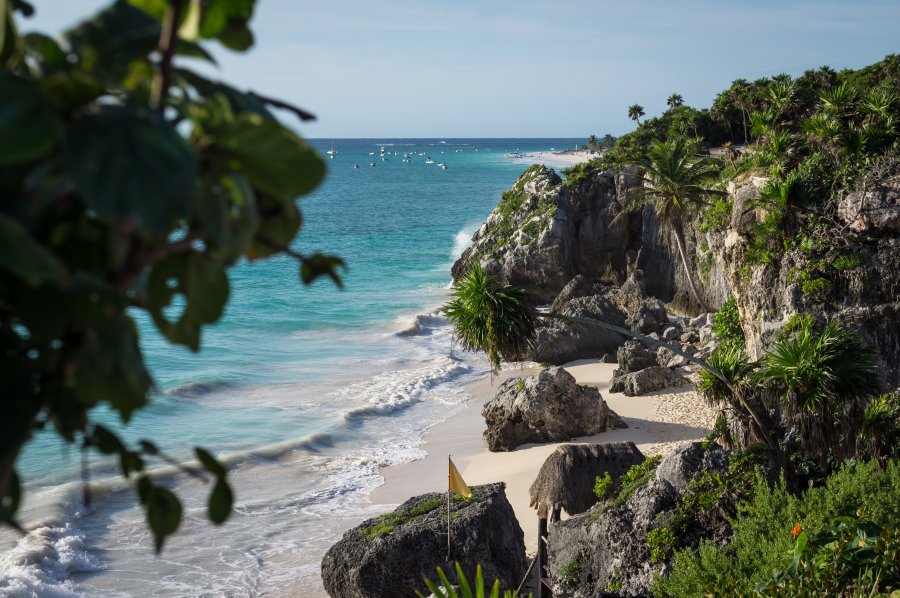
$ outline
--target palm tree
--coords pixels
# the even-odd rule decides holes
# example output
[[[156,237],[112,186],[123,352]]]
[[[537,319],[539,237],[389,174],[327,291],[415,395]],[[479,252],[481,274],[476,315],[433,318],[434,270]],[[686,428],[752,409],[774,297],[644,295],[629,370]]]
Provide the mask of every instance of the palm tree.
[[[451,301],[444,305],[442,310],[454,329],[454,337],[466,350],[481,351],[487,354],[494,372],[499,371],[501,359],[508,361],[521,359],[527,349],[534,344],[536,320],[557,320],[600,327],[637,340],[652,348],[663,347],[699,366],[717,378],[752,418],[763,438],[771,448],[778,448],[768,432],[770,427],[746,401],[743,393],[739,393],[727,376],[707,362],[683,350],[680,345],[670,344],[599,319],[569,316],[551,312],[538,313],[529,305],[525,292],[508,285],[500,285],[495,278],[486,274],[477,260],[473,260],[466,271],[454,284]]]
[[[592,151],[596,150],[598,146],[598,139],[596,135],[593,134],[589,136],[587,141],[588,149]]]
[[[733,82],[731,87],[728,92],[732,100],[741,110],[744,136],[744,143],[749,143],[749,136],[747,122],[751,104],[750,89],[750,84],[744,79],[738,79]]]
[[[798,428],[801,444],[807,453],[824,466],[830,449],[840,456],[852,454],[856,440],[854,436],[862,417],[864,405],[878,387],[873,351],[854,334],[840,328],[835,322],[829,323],[820,333],[815,330],[811,318],[806,317],[793,332],[779,335],[763,358],[756,376],[758,381],[768,385],[780,396],[782,413],[787,424]]]
[[[634,104],[628,107],[628,117],[636,122],[640,125],[640,118],[644,116],[645,114],[644,108],[638,104]]]
[[[673,109],[679,106],[683,105],[683,98],[680,94],[674,93],[667,98],[667,104],[670,109]]]
[[[684,233],[682,216],[704,202],[707,195],[723,195],[723,192],[704,187],[704,182],[716,169],[716,165],[707,159],[696,156],[692,145],[680,138],[668,141],[655,141],[648,152],[649,164],[644,166],[643,187],[638,188],[636,199],[642,203],[649,200],[654,203],[661,222],[672,230],[691,291],[700,306],[707,312],[711,311],[699,293],[693,278],[693,270],[688,261],[685,248]]]

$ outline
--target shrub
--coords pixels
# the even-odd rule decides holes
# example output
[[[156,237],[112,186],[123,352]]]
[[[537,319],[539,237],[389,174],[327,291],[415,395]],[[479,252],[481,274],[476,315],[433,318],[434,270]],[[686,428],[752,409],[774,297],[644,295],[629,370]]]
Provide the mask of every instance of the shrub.
[[[583,560],[576,558],[564,564],[560,569],[560,575],[565,582],[571,584],[576,580],[577,576],[584,564]]]
[[[614,502],[614,506],[620,506],[626,502],[636,491],[636,490],[650,481],[654,475],[657,466],[661,460],[661,456],[656,455],[648,458],[640,464],[632,465],[628,471],[620,478],[618,492]]]
[[[593,491],[599,500],[604,500],[611,495],[613,488],[613,483],[609,472],[605,472],[603,476],[596,476],[595,483]]]
[[[749,499],[741,503],[736,516],[731,519],[733,538],[723,546],[709,540],[703,541],[697,549],[683,549],[675,553],[670,574],[657,580],[653,592],[664,596],[733,595],[750,594],[758,583],[769,581],[772,572],[787,569],[793,557],[793,543],[790,531],[800,524],[802,529],[816,532],[834,524],[839,517],[852,516],[862,508],[869,519],[886,528],[897,529],[900,525],[900,461],[890,459],[882,469],[877,462],[848,463],[827,477],[823,486],[811,488],[799,495],[790,494],[783,481],[772,486],[758,473],[750,485]]]
[[[743,347],[745,342],[745,336],[742,328],[740,324],[740,318],[735,298],[731,295],[729,298],[716,313],[713,318],[712,331],[720,340],[720,344],[729,344]]]

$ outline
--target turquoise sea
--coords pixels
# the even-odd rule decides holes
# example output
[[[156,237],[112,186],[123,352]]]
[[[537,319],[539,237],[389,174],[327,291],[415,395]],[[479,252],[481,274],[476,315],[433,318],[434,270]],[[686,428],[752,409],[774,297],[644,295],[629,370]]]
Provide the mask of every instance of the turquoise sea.
[[[305,222],[295,249],[336,253],[348,263],[343,292],[324,279],[307,288],[300,283],[296,264],[288,258],[240,264],[231,273],[231,296],[223,320],[205,331],[200,355],[168,345],[147,320],[137,315],[143,349],[158,388],[155,398],[122,432],[129,439],[152,438],[175,460],[188,460],[193,446],[203,445],[228,461],[237,498],[234,516],[220,528],[204,519],[205,486],[161,467],[158,474],[184,498],[186,509],[182,527],[159,558],[153,556],[152,543],[131,490],[121,484],[112,462],[92,457],[88,468],[93,491],[90,506],[82,503],[81,452],[46,435],[30,443],[18,466],[26,485],[25,520],[33,531],[23,538],[0,531],[0,596],[322,596],[318,561],[344,530],[387,508],[367,503],[368,492],[382,483],[379,468],[421,457],[423,431],[464,407],[464,385],[488,373],[485,357],[453,350],[449,328],[436,311],[448,295],[451,265],[502,195],[531,161],[506,155],[570,148],[582,140],[566,139],[348,139],[311,141],[322,154],[334,147],[326,180],[314,193],[299,200]],[[101,413],[100,418],[115,426],[115,418]]]

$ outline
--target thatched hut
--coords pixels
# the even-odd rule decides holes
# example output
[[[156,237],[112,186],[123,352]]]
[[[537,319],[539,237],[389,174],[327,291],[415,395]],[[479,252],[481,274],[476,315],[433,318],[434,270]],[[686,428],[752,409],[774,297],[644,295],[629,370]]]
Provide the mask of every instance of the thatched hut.
[[[632,442],[619,442],[598,444],[568,444],[559,446],[545,461],[530,489],[530,506],[536,508],[541,519],[558,519],[562,508],[570,515],[586,512],[598,501],[593,491],[596,477],[603,476],[607,471],[614,480],[627,471],[633,465],[643,462],[645,457]]]

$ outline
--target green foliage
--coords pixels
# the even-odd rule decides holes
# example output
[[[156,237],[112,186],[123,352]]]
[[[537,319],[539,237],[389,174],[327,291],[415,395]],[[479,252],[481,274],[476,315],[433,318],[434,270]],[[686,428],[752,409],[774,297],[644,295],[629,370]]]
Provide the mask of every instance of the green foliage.
[[[798,525],[804,530],[816,531],[833,524],[838,517],[851,516],[859,509],[865,509],[868,518],[886,528],[897,529],[900,518],[900,462],[892,459],[882,468],[875,462],[849,463],[830,475],[822,486],[810,488],[798,496],[789,492],[783,482],[772,487],[760,475],[748,486],[749,498],[741,502],[737,515],[731,521],[734,536],[726,545],[720,545],[711,541],[703,541],[697,549],[686,548],[675,553],[670,575],[658,579],[654,588],[655,594],[663,596],[732,595],[750,595],[757,584],[769,580],[772,572],[786,569],[793,558],[792,530]]]
[[[669,556],[676,543],[676,539],[674,531],[669,527],[660,527],[649,531],[647,537],[647,543],[650,550],[650,557],[653,562],[664,562]]]
[[[658,455],[649,457],[639,464],[632,465],[626,473],[622,475],[618,482],[618,491],[612,505],[617,507],[622,505],[630,499],[638,489],[648,483],[654,477],[656,468],[661,460],[661,456]]]
[[[702,232],[706,232],[722,230],[730,223],[733,209],[733,200],[729,197],[718,197],[703,211],[699,229]]]
[[[596,476],[593,491],[598,500],[602,501],[611,496],[614,486],[609,472],[605,472],[603,476]]]
[[[851,270],[857,268],[862,262],[862,258],[860,254],[856,253],[844,254],[840,255],[832,262],[832,266],[836,269],[841,270]]]
[[[422,515],[429,513],[442,506],[444,501],[440,498],[435,498],[424,501],[407,511],[396,511],[383,515],[379,518],[378,522],[367,528],[358,531],[357,533],[368,541],[370,541],[389,534],[394,531],[397,527],[414,519]]]
[[[585,563],[580,558],[575,558],[564,564],[560,568],[560,575],[566,583],[571,584],[575,582],[579,573]]]
[[[713,318],[712,331],[718,338],[720,342],[720,346],[726,344],[743,347],[745,342],[745,336],[742,328],[740,324],[740,318],[736,303],[735,297],[730,295],[728,299],[716,313]]]
[[[761,361],[757,376],[758,380],[769,385],[780,396],[783,413],[788,424],[797,426],[802,446],[806,453],[821,463],[825,462],[829,449],[843,456],[851,452],[855,428],[863,403],[879,388],[872,348],[860,341],[855,334],[841,328],[833,321],[818,332],[810,319],[803,319],[793,332],[778,335]]]
[[[565,168],[563,171],[565,178],[563,183],[565,187],[571,189],[577,187],[597,174],[606,170],[599,159],[593,159]]]
[[[158,551],[180,524],[183,507],[175,494],[142,473],[152,460],[171,461],[148,439],[127,447],[113,432],[93,422],[93,409],[107,406],[125,422],[148,402],[152,381],[146,369],[131,314],[143,310],[169,342],[200,350],[203,328],[219,320],[229,297],[228,268],[242,258],[256,259],[282,253],[297,259],[300,279],[307,285],[323,275],[339,283],[340,258],[320,254],[304,255],[289,248],[302,223],[296,197],[314,189],[324,177],[324,161],[268,109],[273,102],[306,120],[313,117],[299,108],[209,80],[182,67],[182,56],[209,62],[213,59],[200,43],[210,39],[241,52],[254,43],[249,24],[256,1],[191,3],[170,3],[164,0],[117,1],[56,39],[39,32],[20,35],[15,13],[33,13],[26,2],[0,2],[0,136],[0,343],[0,377],[4,382],[4,414],[0,427],[0,519],[12,525],[20,501],[20,481],[14,469],[16,459],[36,428],[49,426],[67,441],[117,457],[122,475],[133,480]],[[211,483],[207,514],[215,524],[227,520],[234,498],[224,469],[209,452],[196,449],[201,469],[182,464],[181,469]]]
[[[882,463],[891,458],[900,458],[900,391],[896,391],[879,396],[872,400],[865,409],[859,431],[858,440],[858,453],[860,457],[875,459]]]
[[[454,328],[454,336],[465,350],[479,350],[486,353],[494,371],[499,371],[501,359],[512,361],[525,353],[533,339],[535,319],[532,309],[527,303],[524,291],[507,285],[499,286],[492,276],[487,275],[477,261],[473,261],[465,274],[455,282],[451,301],[442,308]]]
[[[457,561],[455,565],[457,578],[457,583],[453,584],[440,567],[437,568],[440,585],[436,584],[426,577],[424,581],[428,589],[435,598],[518,598],[518,594],[511,590],[503,590],[502,595],[498,579],[489,588],[485,585],[481,565],[477,566],[474,582],[470,583],[462,571],[461,565]],[[416,591],[417,596],[424,598],[422,593]],[[530,593],[527,598],[532,598]]]
[[[819,277],[803,280],[801,283],[801,292],[812,301],[821,303],[828,297],[832,289],[832,285],[830,281],[824,278]]]
[[[807,534],[799,525],[794,528],[794,558],[788,567],[768,580],[757,584],[756,591],[769,595],[792,596],[845,595],[874,595],[900,588],[900,538],[896,529],[884,528],[873,522],[864,520],[865,510],[861,509],[857,517],[846,516],[837,518],[834,523],[812,534]]]

